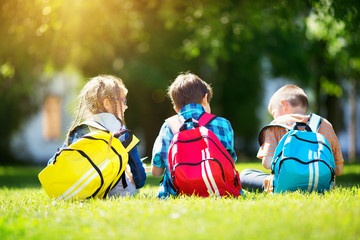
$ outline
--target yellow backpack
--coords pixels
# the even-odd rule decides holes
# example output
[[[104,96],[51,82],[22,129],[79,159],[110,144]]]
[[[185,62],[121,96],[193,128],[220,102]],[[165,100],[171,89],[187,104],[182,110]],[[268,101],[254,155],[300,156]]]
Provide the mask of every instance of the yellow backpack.
[[[71,144],[57,153],[53,162],[41,171],[38,176],[41,183],[48,196],[57,200],[62,200],[75,199],[80,200],[93,197],[96,198],[106,198],[108,193],[117,183],[123,174],[128,162],[128,152],[138,144],[139,140],[128,130],[113,134],[109,132],[98,130],[85,135],[75,142]],[[117,138],[124,133],[130,134],[125,141],[121,142]]]

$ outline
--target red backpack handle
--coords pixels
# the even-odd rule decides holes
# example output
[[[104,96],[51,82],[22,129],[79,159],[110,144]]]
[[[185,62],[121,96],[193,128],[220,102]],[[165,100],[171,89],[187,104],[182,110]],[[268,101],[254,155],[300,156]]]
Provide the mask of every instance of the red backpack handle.
[[[202,113],[198,120],[200,126],[208,127],[206,126],[209,124],[218,116],[209,113],[204,112],[203,115]]]

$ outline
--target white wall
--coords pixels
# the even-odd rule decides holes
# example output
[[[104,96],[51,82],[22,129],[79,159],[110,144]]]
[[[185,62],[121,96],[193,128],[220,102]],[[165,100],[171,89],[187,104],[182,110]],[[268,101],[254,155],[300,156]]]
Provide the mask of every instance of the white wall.
[[[12,146],[17,156],[26,160],[29,159],[33,160],[37,164],[46,165],[47,161],[56,151],[62,145],[65,138],[65,135],[72,122],[72,117],[70,112],[71,104],[75,100],[78,91],[77,87],[80,81],[80,76],[59,73],[47,81],[49,81],[48,87],[44,88],[40,94],[41,96],[45,96],[48,94],[59,96],[61,99],[61,128],[62,136],[57,140],[48,141],[44,139],[42,131],[42,105],[39,109],[39,112],[29,119],[27,123],[23,125],[13,138],[12,142]]]

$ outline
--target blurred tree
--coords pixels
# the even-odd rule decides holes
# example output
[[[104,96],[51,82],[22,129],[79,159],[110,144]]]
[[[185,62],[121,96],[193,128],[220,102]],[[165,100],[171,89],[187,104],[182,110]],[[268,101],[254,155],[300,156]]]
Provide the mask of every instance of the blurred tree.
[[[33,111],[41,100],[36,97],[36,89],[47,83],[41,80],[42,75],[60,71],[70,65],[79,70],[88,78],[100,74],[114,74],[121,77],[129,89],[129,106],[126,116],[129,127],[138,130],[146,144],[145,155],[151,155],[152,145],[164,119],[174,113],[169,100],[166,100],[166,88],[178,73],[190,70],[212,84],[215,93],[212,105],[213,113],[229,118],[236,133],[236,152],[253,156],[257,148],[255,139],[259,128],[257,110],[264,92],[262,84],[264,59],[270,59],[272,77],[285,76],[296,81],[301,87],[309,86],[316,90],[318,110],[333,122],[337,130],[342,126],[337,120],[341,114],[338,100],[342,93],[341,79],[358,79],[359,69],[359,7],[357,1],[334,1],[329,0],[307,1],[226,0],[222,1],[208,0],[204,1],[194,0],[173,1],[169,0],[115,0],[99,1],[65,0],[2,0],[0,4],[0,79],[0,123],[7,128],[1,127],[0,153],[5,156],[9,149],[9,140],[12,134]],[[7,154],[0,162],[9,159]]]
[[[188,59],[196,59],[209,68],[204,67],[208,72],[209,79],[213,82],[216,91],[220,92],[215,110],[229,118],[233,125],[239,139],[241,140],[237,150],[247,153],[255,150],[252,146],[252,140],[259,126],[256,111],[262,93],[261,82],[261,62],[264,57],[268,57],[272,66],[271,72],[274,77],[283,76],[296,81],[303,87],[308,86],[315,90],[316,100],[312,108],[317,112],[328,118],[333,124],[336,131],[340,131],[343,127],[342,111],[339,100],[343,93],[341,82],[344,78],[351,78],[356,79],[357,69],[351,66],[357,66],[359,37],[358,6],[356,1],[334,1],[329,0],[311,1],[241,1],[183,1],[175,3],[171,1],[163,1],[162,11],[166,26],[170,29],[184,29],[189,34],[183,41],[183,49]]]
[[[114,74],[120,76],[125,82],[129,89],[130,106],[134,103],[134,109],[129,108],[127,116],[130,128],[141,125],[144,130],[144,137],[147,144],[146,154],[151,153],[152,144],[164,118],[172,114],[171,104],[163,104],[165,97],[165,90],[170,80],[175,77],[176,73],[184,70],[184,64],[180,57],[176,55],[179,38],[165,29],[163,24],[158,19],[157,8],[160,3],[156,1],[139,1],[125,0],[120,3],[116,0],[86,2],[78,0],[60,0],[48,1],[32,0],[25,2],[18,0],[5,0],[0,3],[1,20],[0,33],[2,37],[0,41],[0,65],[1,83],[2,89],[0,111],[2,126],[10,126],[1,128],[2,134],[0,148],[2,162],[9,160],[10,153],[5,156],[6,151],[10,151],[9,142],[12,134],[37,108],[41,100],[36,97],[40,83],[47,84],[41,77],[44,73],[51,74],[70,66],[80,70],[87,77],[91,77],[101,74]]]
[[[236,151],[254,156],[257,147],[255,137],[260,126],[257,111],[263,93],[262,80],[262,59],[266,56],[270,58],[272,65],[272,72],[274,76],[287,76],[302,82],[309,83],[309,74],[307,62],[308,53],[303,47],[306,43],[304,21],[311,7],[305,2],[298,2],[289,4],[288,1],[276,1],[272,2],[266,1],[209,1],[183,1],[175,3],[171,1],[163,1],[162,11],[166,26],[170,29],[185,29],[189,34],[183,41],[183,49],[188,59],[196,59],[202,62],[203,68],[207,70],[206,78],[212,82],[215,89],[215,113],[221,114],[230,120],[234,128],[236,136]]]
[[[10,140],[12,135],[36,108],[37,99],[34,91],[38,86],[38,77],[42,71],[42,67],[46,61],[45,54],[47,46],[47,39],[39,37],[47,27],[43,20],[43,16],[42,8],[33,7],[33,4],[38,5],[38,3],[18,1],[1,1],[0,4],[0,47],[0,137],[0,151],[1,155],[0,159],[0,163],[8,163],[14,161],[10,146]],[[42,47],[44,51],[37,51]]]
[[[59,71],[70,65],[81,70],[87,75],[91,76],[103,73],[108,73],[110,69],[121,69],[123,60],[118,54],[130,48],[135,48],[142,38],[142,24],[137,24],[139,16],[131,9],[132,1],[123,1],[120,6],[117,1],[108,1],[106,5],[96,1],[86,3],[78,0],[72,1],[47,1],[31,0],[27,1],[15,0],[5,0],[0,2],[0,94],[0,122],[1,126],[0,153],[0,163],[7,163],[13,160],[10,148],[10,140],[12,135],[19,127],[37,108],[42,99],[37,96],[40,87],[47,84],[41,76]],[[129,55],[132,51],[127,51]]]
[[[360,65],[360,44],[359,40],[360,26],[360,18],[358,10],[360,6],[360,2],[356,1],[342,1],[320,0],[312,2],[312,10],[307,19],[307,25],[308,27],[307,36],[314,45],[319,45],[313,50],[317,50],[321,49],[321,53],[314,51],[313,59],[319,59],[318,64],[315,68],[318,73],[318,85],[319,91],[325,99],[325,106],[327,117],[333,124],[335,131],[343,130],[343,111],[340,107],[340,98],[344,96],[343,84],[348,82],[349,88],[350,118],[348,131],[350,138],[349,151],[349,159],[353,162],[356,158],[356,126],[357,122],[356,117],[356,89],[358,88],[356,82],[359,81]]]
[[[341,41],[334,46],[341,49],[337,55],[337,70],[342,78],[350,82],[349,99],[350,110],[349,135],[349,161],[353,163],[356,159],[357,149],[357,131],[359,123],[357,119],[357,103],[360,78],[360,15],[359,11],[360,7],[360,2],[352,0],[353,1],[333,1],[333,14],[336,19],[344,24],[344,26]]]

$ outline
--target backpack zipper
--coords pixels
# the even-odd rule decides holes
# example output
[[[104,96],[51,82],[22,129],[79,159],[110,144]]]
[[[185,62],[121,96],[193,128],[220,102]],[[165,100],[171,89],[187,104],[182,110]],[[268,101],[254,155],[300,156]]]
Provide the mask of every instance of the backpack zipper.
[[[331,172],[331,176],[330,185],[334,180],[335,176],[335,172],[333,168],[327,163],[324,160],[320,159],[315,159],[308,162],[305,162],[297,158],[292,157],[288,157],[288,158],[281,159],[279,165],[279,172],[280,174],[281,167],[283,162],[289,160],[294,160],[302,164],[307,165],[316,162],[320,162],[324,163],[330,170]]]
[[[202,136],[194,139],[183,141],[185,140],[178,140],[172,143],[174,144],[171,145],[174,145],[179,142],[182,143],[189,143],[199,141],[202,139],[206,138],[212,141],[212,142],[218,149],[226,158],[229,161],[233,168],[235,168],[234,162],[230,160],[227,156],[222,150],[215,142],[214,140],[207,136]]]
[[[222,176],[225,183],[225,174],[223,168],[221,164],[217,159],[213,158],[208,158],[196,163],[179,163],[173,166],[172,172],[175,172],[175,168],[179,166],[185,165],[194,166],[198,165],[205,161],[213,161],[217,163],[220,167],[222,172]],[[173,179],[174,181],[175,179],[175,174],[171,174],[174,176]]]

